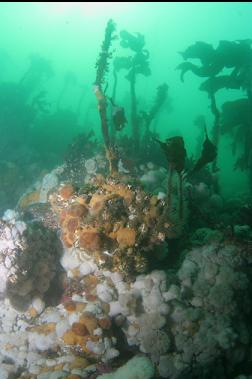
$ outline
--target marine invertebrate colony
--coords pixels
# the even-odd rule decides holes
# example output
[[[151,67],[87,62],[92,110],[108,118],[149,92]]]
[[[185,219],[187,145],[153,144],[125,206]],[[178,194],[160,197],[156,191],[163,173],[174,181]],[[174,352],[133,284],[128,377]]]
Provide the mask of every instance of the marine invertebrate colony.
[[[1,285],[0,290],[0,294],[10,299],[11,304],[18,309],[27,310],[35,297],[45,305],[46,299],[46,293],[49,289],[53,281],[55,287],[57,274],[59,276],[60,269],[59,264],[61,249],[59,242],[54,232],[47,229],[40,222],[34,222],[27,224],[19,220],[19,214],[9,210],[5,215],[5,220],[0,220],[0,233],[1,237],[0,246],[1,250],[0,259]]]
[[[115,271],[120,271],[128,275],[145,272],[148,266],[148,252],[156,245],[162,243],[169,228],[169,223],[160,223],[159,218],[167,210],[163,201],[152,195],[148,195],[140,188],[125,185],[118,180],[111,179],[100,181],[96,184],[94,179],[92,188],[83,194],[73,193],[66,198],[63,188],[51,195],[50,200],[54,210],[58,215],[61,227],[64,244],[69,248],[76,247],[83,251],[83,254],[87,254],[94,258],[98,267]]]

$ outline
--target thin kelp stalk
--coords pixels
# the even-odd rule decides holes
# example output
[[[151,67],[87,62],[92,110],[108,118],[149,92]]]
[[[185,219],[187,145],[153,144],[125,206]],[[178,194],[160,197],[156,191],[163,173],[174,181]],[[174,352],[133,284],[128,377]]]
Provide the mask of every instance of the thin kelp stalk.
[[[111,57],[110,49],[111,43],[114,38],[115,25],[113,21],[109,20],[106,27],[104,40],[102,44],[101,51],[98,60],[96,64],[97,71],[95,83],[95,87],[94,91],[97,99],[101,123],[102,133],[106,152],[106,156],[109,162],[109,171],[112,176],[116,175],[118,171],[118,160],[117,155],[113,146],[110,139],[108,123],[107,118],[107,100],[102,87],[104,83],[104,79],[105,75],[108,71],[109,64],[109,60]]]
[[[113,83],[112,100],[113,103],[116,103],[116,96],[118,81],[118,77],[116,69],[114,67],[113,73],[114,83]],[[114,146],[116,134],[116,129],[114,124],[112,121],[111,126],[111,141]],[[113,106],[111,106],[111,121],[113,117]]]
[[[170,163],[168,173],[168,177],[167,194],[167,206],[169,210],[173,208],[171,208],[172,204],[172,190],[173,178],[174,170],[171,164]]]
[[[178,238],[182,232],[183,227],[185,220],[183,190],[183,173],[185,166],[186,151],[183,138],[178,136],[167,139],[164,143],[163,141],[156,140],[160,145],[165,154],[167,160],[168,166],[168,174],[167,197],[167,204],[163,212],[162,223],[165,218],[171,222],[172,226],[170,229],[170,236],[167,238]],[[174,197],[173,180],[175,174],[178,178],[178,182],[177,201]]]
[[[29,97],[33,91],[39,88],[42,83],[51,78],[54,74],[50,61],[44,58],[37,54],[31,54],[29,58],[30,60],[30,66],[29,68],[20,80],[19,85],[22,90],[23,96]]]
[[[215,94],[211,92],[210,96],[211,106],[211,110],[214,116],[213,136],[213,142],[216,148],[216,152],[218,152],[219,143],[220,133],[220,112],[217,107],[216,102]],[[216,157],[214,161],[213,160],[212,168],[213,172],[216,172],[218,170],[217,167],[217,154]]]
[[[183,209],[184,207],[183,190],[183,175],[181,172],[177,172],[178,182],[178,213],[179,219],[182,223],[183,219],[184,211]],[[172,166],[172,165],[169,166],[168,177],[168,185],[167,204],[168,211],[171,212],[172,208],[173,184],[173,179],[175,172],[176,172]]]
[[[131,119],[132,133],[134,144],[134,150],[137,151],[139,147],[139,133],[138,122],[137,109],[136,90],[135,91],[136,79],[135,69],[133,66],[130,81],[130,85],[131,105]]]
[[[249,106],[248,108],[250,113],[249,117],[247,121],[244,125],[244,132],[243,159],[243,167],[245,167],[245,169],[249,169],[249,164],[251,147],[252,131],[252,123],[251,125],[252,117],[252,93],[251,86],[248,86],[246,90],[247,94],[248,102]]]
[[[183,189],[183,176],[181,172],[179,174],[178,172],[179,182],[179,219],[182,220],[183,220],[184,210],[184,206]]]
[[[207,164],[215,161],[217,156],[217,151],[216,146],[212,143],[208,137],[207,128],[204,120],[202,120],[204,129],[205,136],[205,140],[204,140],[202,149],[200,157],[199,157],[191,171],[189,173],[190,175],[202,169]]]
[[[110,140],[108,126],[106,114],[107,105],[107,101],[106,98],[101,90],[100,90],[98,86],[95,90],[95,94],[98,102],[98,108],[100,116],[102,131],[103,138],[105,146],[106,151],[110,149]]]
[[[133,52],[133,56],[124,59],[120,58],[121,64],[120,62],[121,67],[127,68],[129,71],[126,77],[130,83],[131,109],[131,118],[132,136],[134,145],[133,147],[134,153],[137,153],[140,145],[139,116],[138,118],[137,109],[136,92],[135,88],[137,75],[141,74],[148,77],[151,73],[149,66],[149,52],[144,48],[145,44],[145,39],[143,35],[139,33],[134,33],[132,34],[124,30],[120,32],[121,41],[120,43],[123,48],[131,49]]]
[[[116,96],[118,81],[118,77],[117,72],[114,68],[113,73],[113,75],[114,81],[112,95],[112,99],[115,104],[116,101]]]
[[[106,152],[106,157],[109,163],[109,171],[111,176],[116,176],[118,172],[118,158],[115,150],[113,145],[111,144],[106,113],[107,109],[107,101],[102,91],[98,90],[100,89],[96,87],[95,92],[98,103],[98,108],[100,116],[102,131],[103,138]]]
[[[250,116],[249,118],[250,122],[248,122],[248,133],[252,133],[252,61],[251,61],[248,68],[248,79],[246,83],[246,91],[249,104]],[[252,56],[252,51],[251,54]],[[250,135],[251,137],[251,134]]]
[[[250,159],[251,150],[252,130],[252,79],[250,79],[247,88],[247,94],[249,105],[250,115],[249,120],[251,121],[247,123],[246,128],[246,139],[244,148],[245,150],[246,159],[248,163],[248,168],[249,172],[248,175],[250,186],[250,193],[252,196],[252,156]],[[251,78],[252,72],[252,68],[251,66],[249,71],[250,75],[249,77]]]
[[[165,83],[157,87],[156,97],[150,110],[148,113],[144,112],[142,112],[144,121],[145,121],[145,140],[148,141],[148,140],[151,136],[151,125],[154,119],[157,119],[157,115],[158,115],[166,100],[167,100],[168,94],[168,85]]]

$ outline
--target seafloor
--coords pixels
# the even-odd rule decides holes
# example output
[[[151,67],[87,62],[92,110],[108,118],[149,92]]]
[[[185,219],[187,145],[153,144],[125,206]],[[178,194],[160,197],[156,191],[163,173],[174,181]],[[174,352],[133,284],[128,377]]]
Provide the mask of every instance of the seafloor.
[[[166,196],[167,171],[150,162],[135,169],[134,179],[121,163],[118,178],[105,179],[106,163],[101,153],[83,161],[74,172],[65,164],[49,172],[22,195],[15,210],[7,210],[0,222],[0,291],[1,295],[0,318],[0,379],[47,379],[116,378],[120,379],[177,378],[250,378],[251,368],[251,243],[252,231],[250,226],[239,224],[238,207],[243,218],[244,204],[236,199],[225,201],[201,182],[190,186],[190,192],[200,206],[202,217],[212,213],[212,227],[188,227],[190,217],[189,202],[185,200],[183,205],[185,214],[183,223],[176,211],[168,213]],[[174,180],[174,204],[179,204],[178,183]],[[224,222],[228,217],[238,219],[232,230]],[[78,185],[79,177],[84,184]]]

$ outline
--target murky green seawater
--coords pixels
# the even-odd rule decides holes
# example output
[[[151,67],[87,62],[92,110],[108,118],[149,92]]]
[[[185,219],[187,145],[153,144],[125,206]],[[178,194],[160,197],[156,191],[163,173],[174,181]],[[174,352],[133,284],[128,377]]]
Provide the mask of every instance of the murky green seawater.
[[[94,95],[92,89],[95,76],[95,65],[107,20],[111,18],[115,21],[118,33],[125,29],[131,33],[138,32],[144,34],[146,46],[149,52],[151,75],[147,77],[138,75],[136,93],[139,110],[148,110],[155,95],[156,87],[164,82],[168,84],[172,107],[172,111],[164,107],[155,123],[155,127],[162,137],[179,134],[184,136],[189,155],[194,153],[200,129],[193,123],[198,115],[205,115],[208,128],[212,129],[213,119],[207,94],[199,90],[199,86],[203,79],[194,75],[190,72],[186,76],[184,84],[179,80],[180,73],[176,68],[183,60],[179,53],[197,41],[203,41],[211,44],[216,48],[220,40],[228,40],[232,41],[252,38],[251,26],[252,8],[251,3],[179,3],[79,3],[3,3],[0,7],[0,24],[1,46],[0,64],[1,98],[0,106],[1,118],[0,124],[2,136],[0,147],[0,161],[22,162],[24,166],[38,163],[41,168],[46,168],[62,160],[66,147],[79,132],[92,130],[100,136],[100,127]],[[227,134],[221,137],[219,152],[220,181],[224,192],[230,195],[234,192],[245,192],[248,187],[248,172],[234,171],[233,165],[243,148],[242,143],[238,143],[236,156],[232,156],[231,147],[234,137]],[[117,101],[126,108],[127,115],[130,111],[129,85],[122,70],[119,75],[117,94]],[[13,87],[17,88],[31,66],[31,54],[35,54],[42,59],[38,74],[34,74],[22,89],[17,100],[13,94]],[[243,90],[223,90],[216,94],[219,109],[225,101],[246,96]],[[42,111],[26,108],[40,91],[44,91],[43,96],[44,106]],[[127,55],[127,50],[120,47],[119,41],[115,41],[113,47],[113,56]],[[108,75],[108,95],[112,95],[113,83],[113,75]],[[8,115],[4,119],[2,115],[7,106]],[[130,133],[130,122],[123,132]]]
[[[159,379],[252,379],[251,285],[252,268],[252,2],[189,3],[29,2],[14,3],[1,2],[0,7],[0,379]]]

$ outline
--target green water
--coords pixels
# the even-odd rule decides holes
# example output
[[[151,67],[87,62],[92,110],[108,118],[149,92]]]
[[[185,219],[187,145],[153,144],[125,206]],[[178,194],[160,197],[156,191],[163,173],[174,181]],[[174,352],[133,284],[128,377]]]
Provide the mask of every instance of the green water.
[[[11,3],[1,2],[0,10],[0,379],[102,378],[252,379],[251,283],[252,265],[252,2],[187,3],[31,2]],[[114,73],[114,67],[120,56],[128,67]],[[127,363],[118,374],[101,375]],[[199,87],[211,83],[208,92]]]
[[[201,114],[205,116],[208,129],[212,130],[213,120],[208,95],[198,89],[202,79],[190,73],[186,74],[185,83],[180,82],[179,71],[175,69],[183,60],[179,53],[197,41],[204,41],[216,47],[220,40],[235,40],[252,38],[252,4],[243,2],[227,3],[103,3],[96,2],[67,3],[8,3],[2,2],[0,6],[1,64],[0,83],[19,83],[29,68],[29,54],[38,54],[50,62],[53,75],[41,82],[27,96],[27,103],[31,102],[32,96],[42,90],[46,91],[46,100],[49,104],[49,113],[39,115],[26,127],[19,128],[18,122],[0,125],[3,134],[0,152],[0,160],[9,162],[26,160],[29,151],[39,162],[40,168],[46,170],[57,164],[62,162],[66,148],[79,133],[94,130],[97,136],[101,136],[99,116],[92,87],[95,79],[95,66],[107,21],[112,18],[116,24],[117,33],[124,30],[143,34],[150,57],[151,77],[138,76],[136,90],[138,109],[148,110],[155,96],[156,87],[164,82],[168,84],[173,111],[165,108],[159,113],[155,126],[162,139],[176,134],[183,135],[188,155],[194,154],[199,130],[194,124],[195,118]],[[218,174],[223,194],[231,196],[249,191],[249,179],[248,170],[242,171],[233,168],[237,156],[232,155],[230,137],[222,136],[219,144],[218,165],[220,169]],[[120,73],[117,91],[117,102],[124,107],[129,120],[130,106],[129,85],[124,73]],[[219,108],[226,100],[244,98],[244,90],[223,90],[218,92],[216,98]],[[113,57],[125,55],[125,51],[117,39],[113,44]],[[67,72],[72,74],[72,82],[60,98]],[[113,79],[111,69],[108,78],[108,93],[112,93]],[[130,121],[122,133],[131,133]],[[78,104],[83,93],[83,100],[77,113]],[[55,116],[58,107],[64,113]],[[5,98],[5,93],[2,89],[1,97]],[[9,107],[10,111],[15,113],[15,108]],[[24,149],[23,155],[18,153]]]

